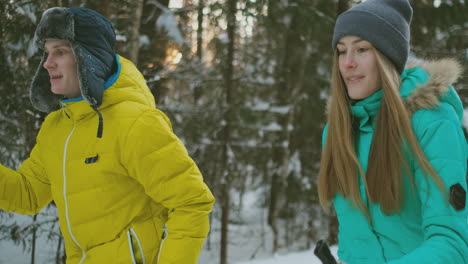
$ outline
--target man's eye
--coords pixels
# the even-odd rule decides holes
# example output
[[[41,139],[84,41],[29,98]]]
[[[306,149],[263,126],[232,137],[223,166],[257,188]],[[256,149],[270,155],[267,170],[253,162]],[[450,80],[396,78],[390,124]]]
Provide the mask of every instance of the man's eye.
[[[53,56],[61,56],[65,54],[65,51],[63,50],[58,49],[60,50],[54,50],[50,52]]]

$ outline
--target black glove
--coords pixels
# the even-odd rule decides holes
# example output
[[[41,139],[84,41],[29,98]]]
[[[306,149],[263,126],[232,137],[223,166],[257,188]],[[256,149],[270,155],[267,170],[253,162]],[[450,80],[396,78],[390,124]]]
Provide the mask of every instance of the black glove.
[[[314,254],[321,260],[323,264],[337,264],[337,262],[334,257],[331,253],[329,248],[326,242],[322,240],[319,240],[314,250]]]

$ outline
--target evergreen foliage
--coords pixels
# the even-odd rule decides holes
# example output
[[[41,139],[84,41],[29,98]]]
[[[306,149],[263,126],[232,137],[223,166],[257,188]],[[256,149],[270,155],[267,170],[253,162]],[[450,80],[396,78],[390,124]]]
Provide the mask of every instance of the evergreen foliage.
[[[227,32],[228,0],[184,0],[183,8],[169,8],[169,0],[144,0],[139,32],[131,31],[138,5],[132,0],[107,1],[63,0],[6,0],[0,3],[0,163],[16,169],[28,155],[35,141],[36,134],[45,115],[34,110],[29,101],[28,88],[42,54],[33,44],[33,33],[44,9],[54,6],[84,6],[98,10],[113,22],[118,36],[117,52],[125,56],[130,55],[132,34],[138,36],[138,61],[134,61],[145,77],[149,86],[156,98],[158,107],[169,115],[175,132],[184,142],[218,201],[212,214],[212,223],[221,222],[221,204],[227,200],[231,214],[228,219],[230,227],[245,225],[242,212],[245,193],[256,193],[259,214],[266,214],[258,225],[270,226],[274,241],[263,241],[259,248],[251,250],[253,256],[259,251],[309,248],[313,242],[327,236],[328,215],[319,207],[316,189],[316,182],[320,158],[322,130],[325,122],[326,101],[328,97],[332,55],[331,40],[335,18],[339,11],[338,2],[352,4],[358,1],[300,0],[237,0],[235,7],[234,38],[230,39]],[[456,57],[463,65],[468,66],[466,13],[468,8],[466,1],[412,1],[414,16],[412,24],[412,50],[415,55],[427,58]],[[0,240],[11,240],[31,253],[32,235],[35,231],[45,232],[58,246],[57,263],[63,262],[63,248],[52,204],[30,224],[16,223],[10,215],[0,211]],[[467,70],[456,87],[464,103],[468,104]],[[210,237],[207,244],[209,250],[218,239]],[[233,45],[232,57],[228,56],[229,45]],[[201,31],[203,37],[200,44],[197,36]],[[216,223],[212,233],[219,234]],[[229,141],[225,136],[228,128]],[[228,92],[231,99],[225,100]]]

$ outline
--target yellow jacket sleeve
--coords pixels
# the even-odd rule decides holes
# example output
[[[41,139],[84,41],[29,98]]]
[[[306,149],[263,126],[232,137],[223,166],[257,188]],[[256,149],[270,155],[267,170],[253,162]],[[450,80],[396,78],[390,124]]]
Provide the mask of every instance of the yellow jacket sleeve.
[[[8,212],[15,212],[21,214],[36,214],[52,200],[50,185],[50,183],[44,170],[40,162],[39,152],[37,144],[33,149],[28,159],[23,162],[18,171],[13,170],[2,165],[0,165],[0,208]]]
[[[142,114],[134,123],[127,137],[122,154],[122,160],[127,169],[130,176],[134,178],[143,185],[146,193],[156,202],[161,204],[168,209],[167,236],[161,246],[158,264],[192,264],[196,263],[209,229],[208,215],[211,211],[215,200],[209,189],[203,181],[202,175],[194,162],[189,156],[183,144],[172,131],[169,120],[163,113],[156,109],[152,109]]]

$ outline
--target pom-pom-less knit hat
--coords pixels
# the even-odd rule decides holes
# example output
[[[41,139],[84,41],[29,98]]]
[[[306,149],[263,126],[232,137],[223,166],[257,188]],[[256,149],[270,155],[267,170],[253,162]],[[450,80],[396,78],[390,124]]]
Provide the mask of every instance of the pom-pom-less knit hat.
[[[356,36],[368,41],[382,53],[392,61],[399,73],[403,72],[409,53],[410,31],[409,23],[410,25],[413,10],[408,0],[368,0],[355,6],[338,16],[335,26],[332,43],[333,49],[336,49],[337,43],[343,36]]]
[[[100,114],[96,109],[101,105],[104,91],[104,85],[108,77],[112,76],[115,56],[114,46],[116,37],[112,24],[104,17],[95,11],[86,8],[76,7],[69,8],[60,7],[56,7],[48,9],[44,12],[35,33],[36,44],[43,49],[46,39],[61,39],[69,41],[77,64],[78,78],[82,96],[89,104],[94,109]],[[50,79],[48,72],[43,66],[48,57],[45,52],[34,77],[30,89],[30,98],[34,107],[40,111],[49,112],[56,110],[60,107],[60,100],[65,98],[61,95],[53,94],[51,90]]]

